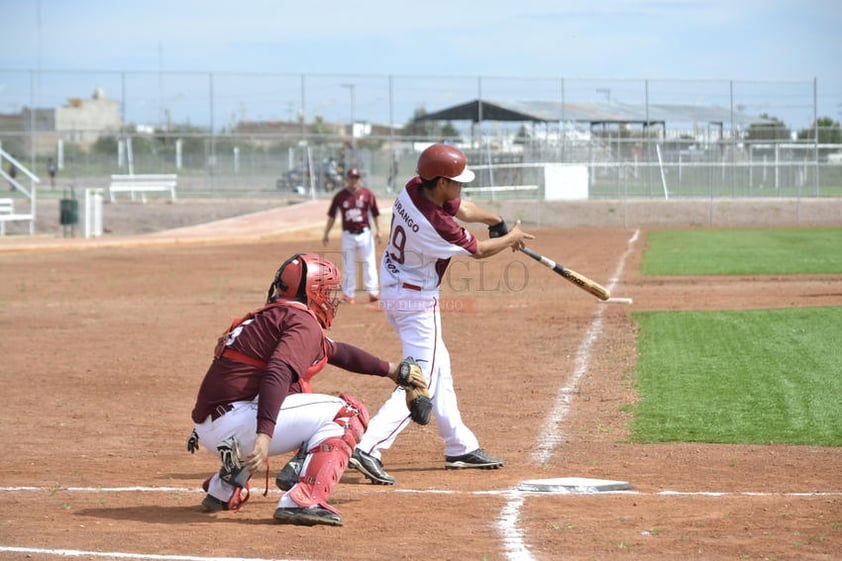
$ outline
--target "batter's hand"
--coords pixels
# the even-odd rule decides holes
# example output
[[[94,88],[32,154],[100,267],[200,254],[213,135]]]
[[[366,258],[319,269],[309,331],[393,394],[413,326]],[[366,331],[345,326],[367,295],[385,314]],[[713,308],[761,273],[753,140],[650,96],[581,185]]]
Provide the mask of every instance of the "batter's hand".
[[[505,236],[510,238],[510,246],[513,252],[525,247],[525,241],[535,239],[534,235],[525,232],[520,229],[520,220],[518,220],[513,228]]]
[[[253,451],[250,455],[243,459],[243,463],[252,474],[257,473],[264,465],[268,457],[269,447],[271,440],[271,436],[261,433],[259,433],[256,438]]]

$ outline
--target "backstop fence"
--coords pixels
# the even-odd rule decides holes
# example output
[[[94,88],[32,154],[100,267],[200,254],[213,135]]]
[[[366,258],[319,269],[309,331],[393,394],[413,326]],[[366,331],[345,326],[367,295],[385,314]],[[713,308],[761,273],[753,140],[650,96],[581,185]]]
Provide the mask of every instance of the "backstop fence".
[[[361,168],[369,186],[381,194],[395,192],[413,173],[418,152],[431,142],[450,141],[464,149],[479,173],[471,195],[492,198],[547,198],[547,174],[565,179],[573,177],[553,166],[562,165],[585,173],[587,199],[734,197],[818,197],[842,195],[842,147],[838,124],[818,114],[818,82],[691,81],[480,77],[331,75],[170,72],[0,70],[0,146],[45,179],[38,188],[59,191],[69,182],[81,188],[107,187],[111,174],[178,173],[179,195],[311,194],[326,193],[341,185],[341,172],[351,166]],[[480,119],[427,121],[418,117],[470,101],[545,101],[571,107],[589,102],[609,109],[616,104],[636,104],[646,116],[658,105],[683,109],[672,121],[599,119],[515,120]],[[117,119],[99,118],[80,93],[93,91],[116,104]],[[724,109],[724,119],[705,120],[708,107]],[[47,181],[49,166],[57,167],[55,184]],[[746,115],[757,117],[757,123],[746,121]],[[557,198],[566,194],[551,189]]]

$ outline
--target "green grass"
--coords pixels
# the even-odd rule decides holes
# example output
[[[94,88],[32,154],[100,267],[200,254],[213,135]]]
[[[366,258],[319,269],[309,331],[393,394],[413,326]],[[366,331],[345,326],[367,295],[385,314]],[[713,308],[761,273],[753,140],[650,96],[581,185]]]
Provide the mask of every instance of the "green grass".
[[[633,314],[640,325],[637,385],[640,401],[635,407],[631,440],[637,442],[698,442],[842,446],[842,351],[839,346],[842,329],[842,307],[710,312],[642,312]]]
[[[641,270],[644,275],[749,275],[792,274],[842,274],[842,228],[829,228],[730,229],[722,230],[663,230],[650,232],[647,237],[648,245]]]

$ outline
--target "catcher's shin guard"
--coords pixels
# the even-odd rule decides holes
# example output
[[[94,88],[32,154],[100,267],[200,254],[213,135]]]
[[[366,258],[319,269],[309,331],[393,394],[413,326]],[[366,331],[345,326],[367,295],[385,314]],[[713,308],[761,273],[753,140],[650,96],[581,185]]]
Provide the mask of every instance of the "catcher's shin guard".
[[[328,438],[308,451],[310,456],[307,461],[298,483],[289,493],[289,497],[297,504],[303,507],[308,507],[317,505],[335,512],[326,502],[346,469],[352,452],[361,438],[368,424],[368,412],[365,405],[350,396],[343,394],[339,396],[347,403],[337,413],[333,422],[345,428],[344,434],[340,437]]]

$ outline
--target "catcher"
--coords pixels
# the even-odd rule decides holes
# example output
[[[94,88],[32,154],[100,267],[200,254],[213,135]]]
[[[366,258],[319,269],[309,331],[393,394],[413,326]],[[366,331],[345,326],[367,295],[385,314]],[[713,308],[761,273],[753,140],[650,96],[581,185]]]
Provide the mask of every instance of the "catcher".
[[[315,254],[302,253],[291,256],[278,269],[268,290],[266,305],[233,322],[219,340],[211,364],[201,384],[192,414],[195,429],[188,441],[188,451],[194,452],[200,443],[220,457],[221,469],[202,484],[207,494],[201,504],[207,512],[238,511],[249,498],[249,478],[264,466],[268,470],[268,457],[301,449],[301,474],[279,500],[273,517],[278,523],[306,525],[343,525],[342,515],[326,502],[347,467],[350,455],[367,427],[369,416],[365,404],[348,395],[333,396],[311,393],[310,379],[328,363],[353,372],[387,377],[422,394],[427,390],[420,370],[411,360],[392,364],[354,346],[329,339],[324,334],[334,319],[340,299],[341,273],[333,263]]]

